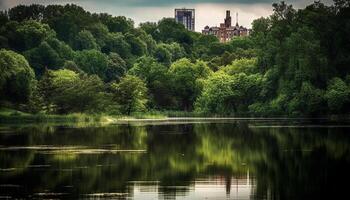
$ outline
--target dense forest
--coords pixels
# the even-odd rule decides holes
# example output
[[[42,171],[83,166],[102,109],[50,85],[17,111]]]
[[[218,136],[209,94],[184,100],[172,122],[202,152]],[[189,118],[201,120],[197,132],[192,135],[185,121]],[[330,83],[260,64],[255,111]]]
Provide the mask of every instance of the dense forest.
[[[186,111],[206,115],[237,116],[321,116],[335,114],[347,114],[350,110],[350,0],[334,0],[334,5],[325,5],[317,1],[303,9],[297,10],[283,2],[272,4],[273,15],[253,20],[251,36],[245,37],[238,37],[227,43],[220,43],[216,37],[188,31],[180,24],[169,18],[165,18],[156,23],[151,22],[141,23],[137,28],[132,20],[122,16],[114,16],[104,13],[91,13],[76,5],[20,5],[0,13],[0,106],[32,113],[51,113],[60,114],[81,112],[86,113],[104,113],[112,115],[128,115],[149,110],[173,110]]]

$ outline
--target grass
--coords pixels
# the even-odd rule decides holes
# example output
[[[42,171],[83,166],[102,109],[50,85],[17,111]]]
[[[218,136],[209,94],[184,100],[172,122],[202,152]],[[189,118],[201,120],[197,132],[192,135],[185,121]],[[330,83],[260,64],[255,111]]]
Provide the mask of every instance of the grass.
[[[164,113],[157,111],[151,111],[145,112],[133,113],[129,116],[125,115],[110,115],[101,113],[101,114],[76,113],[66,114],[47,114],[41,113],[35,114],[27,113],[12,109],[6,108],[0,108],[0,123],[33,123],[42,122],[46,123],[50,122],[61,123],[89,122],[114,122],[123,119],[123,120],[132,119],[163,119],[167,117]]]
[[[165,119],[169,117],[207,117],[197,113],[184,111],[176,111],[166,110],[162,111],[152,110],[145,112],[139,112],[133,113],[129,116],[125,115],[110,115],[102,113],[100,114],[75,113],[69,114],[46,114],[42,113],[36,114],[27,113],[12,109],[6,108],[0,108],[0,123],[33,123],[42,122],[47,123],[51,122],[56,123],[61,123],[92,122],[102,122],[111,123],[119,121],[117,120],[140,119]]]
[[[193,112],[182,111],[164,110],[150,110],[150,111],[139,113],[134,113],[130,116],[140,119],[155,119],[171,117],[194,117],[199,116],[199,115]]]
[[[194,117],[193,113],[184,111],[175,111],[169,110],[166,110],[162,111],[151,111],[150,110],[151,114],[158,115],[162,115],[168,117]]]
[[[153,111],[153,112],[158,114],[161,115],[168,117],[185,117],[183,118],[189,117],[193,118],[192,117],[196,118],[197,117],[204,118],[208,117],[213,118],[218,117],[236,117],[231,115],[218,114],[214,114],[206,113],[208,114],[202,113],[200,113],[192,111],[187,111],[169,110],[164,110],[162,111]]]
[[[160,111],[156,110],[152,110],[145,112],[132,113],[130,116],[124,115],[110,115],[102,113],[100,114],[76,113],[68,114],[45,114],[41,113],[37,114],[33,114],[19,111],[14,109],[4,108],[0,108],[0,123],[7,124],[27,124],[31,123],[60,124],[72,124],[70,123],[85,125],[89,124],[110,123],[115,123],[121,121],[125,121],[139,119],[164,119],[173,117],[175,118],[198,117],[228,117],[226,116],[212,115],[208,116],[193,112],[179,111],[166,110]],[[328,119],[334,120],[345,119],[349,119],[349,116],[332,116]]]
[[[28,122],[97,122],[102,120],[102,116],[100,115],[95,115],[80,113],[76,113],[60,115],[52,114],[45,114],[41,113],[37,114],[32,114],[6,108],[1,108],[0,111],[0,122],[19,122],[23,123]]]
[[[130,116],[133,118],[140,119],[162,119],[167,117],[167,116],[161,113],[154,111],[148,111],[150,112],[138,113],[134,113]]]

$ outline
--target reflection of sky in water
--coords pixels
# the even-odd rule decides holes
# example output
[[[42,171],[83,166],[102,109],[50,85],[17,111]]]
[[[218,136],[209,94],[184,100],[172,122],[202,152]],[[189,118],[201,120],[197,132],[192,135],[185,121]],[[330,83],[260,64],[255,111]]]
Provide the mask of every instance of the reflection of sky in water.
[[[0,9],[6,9],[12,7],[18,4],[25,4],[38,3],[47,5],[48,4],[61,4],[72,3],[77,4],[92,12],[106,12],[113,15],[123,15],[133,19],[136,25],[141,22],[150,21],[157,21],[164,17],[173,17],[174,13],[174,8],[184,7],[196,9],[196,31],[201,31],[202,28],[207,25],[213,26],[223,22],[225,15],[225,10],[231,10],[234,23],[235,21],[235,13],[239,12],[239,20],[240,24],[251,28],[251,23],[254,19],[271,14],[272,10],[271,4],[279,1],[269,0],[95,0],[97,1],[89,0],[25,0],[0,0]],[[313,0],[286,0],[286,2],[292,3],[296,8],[302,7],[313,2]],[[322,0],[327,3],[332,2],[332,0]]]
[[[188,186],[161,186],[157,184],[157,182],[139,182],[134,183],[131,186],[132,191],[131,194],[131,198],[137,200],[165,199],[185,199],[183,200],[192,199],[236,199],[245,200],[252,199],[255,194],[255,189],[254,180],[249,175],[249,171],[247,171],[247,174],[243,176],[227,178],[223,177],[211,177],[203,179],[199,179],[195,181],[192,185]],[[174,192],[165,193],[163,192],[168,189],[169,190],[173,190]]]

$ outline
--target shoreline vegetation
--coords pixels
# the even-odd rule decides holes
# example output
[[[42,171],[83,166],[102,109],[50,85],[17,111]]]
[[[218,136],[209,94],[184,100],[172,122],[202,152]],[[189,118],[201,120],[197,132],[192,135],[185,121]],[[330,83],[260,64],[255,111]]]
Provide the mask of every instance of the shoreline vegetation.
[[[89,113],[81,113],[59,114],[53,114],[39,113],[35,114],[18,111],[19,110],[8,109],[0,109],[0,123],[14,123],[18,122],[25,123],[48,122],[66,123],[67,122],[88,122],[86,123],[95,122],[113,122],[117,120],[126,119],[156,119],[165,118],[165,116],[163,115],[152,113],[136,114],[131,116],[119,115],[111,115],[100,113],[101,114]]]
[[[29,124],[32,123],[76,123],[80,122],[85,123],[95,123],[108,124],[128,122],[167,121],[191,121],[204,120],[202,121],[211,120],[301,120],[320,119],[324,119],[333,121],[350,119],[350,116],[346,115],[334,115],[319,117],[295,117],[285,116],[263,117],[242,116],[206,115],[193,112],[175,111],[150,111],[142,113],[134,113],[130,115],[111,115],[102,113],[98,114],[82,113],[60,114],[49,114],[41,113],[35,114],[27,113],[12,109],[0,108],[0,124],[17,123]]]

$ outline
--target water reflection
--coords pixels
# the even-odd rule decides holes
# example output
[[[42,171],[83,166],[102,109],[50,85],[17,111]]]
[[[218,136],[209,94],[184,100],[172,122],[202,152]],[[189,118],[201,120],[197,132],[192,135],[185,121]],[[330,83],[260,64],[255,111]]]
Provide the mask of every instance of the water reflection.
[[[298,121],[274,120],[226,120],[222,121],[174,123],[125,124],[104,126],[49,126],[43,125],[21,127],[15,126],[0,126],[0,198],[78,199],[247,199],[311,199],[336,198],[347,193],[347,180],[350,176],[350,137],[348,133],[350,129],[347,122],[337,122],[297,120]]]

